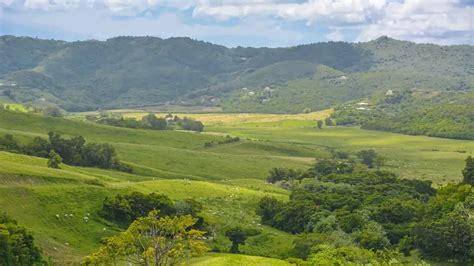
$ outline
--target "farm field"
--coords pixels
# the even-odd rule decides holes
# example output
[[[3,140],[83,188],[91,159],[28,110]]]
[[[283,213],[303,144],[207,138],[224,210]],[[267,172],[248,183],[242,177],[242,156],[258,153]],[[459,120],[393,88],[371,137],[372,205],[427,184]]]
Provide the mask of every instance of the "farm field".
[[[195,118],[203,121],[206,125],[205,132],[163,131],[128,129],[83,122],[73,119],[53,118],[18,112],[0,112],[0,135],[13,134],[21,143],[26,143],[36,136],[45,136],[49,130],[56,131],[67,137],[82,135],[88,141],[111,143],[116,149],[121,160],[133,166],[136,171],[132,174],[94,168],[64,166],[60,169],[48,169],[46,159],[0,151],[0,203],[1,209],[31,231],[44,251],[54,262],[80,262],[84,256],[96,250],[102,238],[116,234],[119,228],[97,216],[102,200],[121,192],[164,193],[174,200],[193,198],[204,204],[202,216],[217,229],[217,236],[208,244],[215,250],[227,252],[231,242],[223,235],[223,229],[233,225],[247,224],[262,231],[260,235],[249,238],[241,250],[244,254],[277,258],[286,257],[291,250],[294,235],[266,226],[262,226],[254,210],[259,199],[267,195],[286,201],[290,192],[263,181],[272,167],[285,167],[297,169],[306,169],[312,165],[316,158],[330,158],[330,149],[339,149],[354,152],[364,149],[373,149],[387,158],[385,169],[399,173],[402,177],[432,180],[437,184],[460,180],[463,159],[474,152],[474,142],[404,135],[342,127],[325,127],[319,130],[314,127],[314,119],[324,118],[329,113],[325,112],[297,115],[281,115],[193,114]],[[231,255],[211,254],[205,257],[193,259],[190,265],[231,265],[242,261],[249,265],[288,265],[284,261],[255,257]],[[234,143],[217,144],[225,135],[238,136],[242,140]],[[86,224],[82,219],[88,212],[92,219]],[[207,142],[217,143],[209,147],[203,146]],[[67,213],[74,214],[73,218],[64,218]]]
[[[413,136],[377,131],[364,130],[353,127],[326,127],[320,130],[315,128],[314,122],[304,121],[283,121],[281,122],[245,123],[237,125],[217,126],[207,127],[208,131],[217,132],[239,136],[256,141],[281,145],[286,144],[304,146],[339,149],[354,152],[365,149],[373,149],[387,159],[385,169],[392,171],[406,178],[432,180],[436,185],[460,180],[463,161],[467,155],[474,153],[474,141],[437,138],[422,136]]]

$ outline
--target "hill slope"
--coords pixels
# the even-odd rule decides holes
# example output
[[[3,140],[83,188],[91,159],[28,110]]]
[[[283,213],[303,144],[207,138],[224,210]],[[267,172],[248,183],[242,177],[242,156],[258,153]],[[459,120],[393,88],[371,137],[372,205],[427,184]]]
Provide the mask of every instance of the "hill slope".
[[[0,54],[2,58],[0,65],[1,93],[17,102],[50,102],[70,111],[166,104],[203,105],[220,106],[226,111],[300,112],[305,108],[320,110],[332,105],[364,97],[375,91],[414,88],[438,91],[450,89],[472,90],[474,86],[474,46],[442,46],[404,42],[382,37],[371,42],[354,44],[339,42],[321,43],[284,48],[229,48],[186,38],[118,37],[103,41],[84,41],[76,42],[50,41],[23,37],[1,36],[0,41]]]

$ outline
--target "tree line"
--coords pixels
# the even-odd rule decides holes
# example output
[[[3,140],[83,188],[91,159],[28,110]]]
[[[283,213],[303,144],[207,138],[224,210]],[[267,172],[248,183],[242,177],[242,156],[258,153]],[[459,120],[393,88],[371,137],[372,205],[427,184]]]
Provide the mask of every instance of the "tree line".
[[[140,119],[131,118],[117,117],[111,116],[107,114],[102,114],[98,117],[91,115],[85,117],[89,121],[112,126],[130,128],[140,129],[163,130],[171,130],[178,129],[194,131],[201,132],[204,130],[204,124],[200,121],[196,120],[186,117],[181,118],[176,115],[168,114],[164,117],[158,117],[154,114],[149,114],[144,116]]]
[[[16,140],[13,135],[7,134],[0,138],[0,150],[5,150],[38,157],[48,158],[48,166],[54,168],[59,168],[61,163],[77,166],[94,167],[109,169],[113,169],[126,172],[131,172],[134,170],[128,165],[123,163],[118,159],[116,151],[112,145],[105,143],[98,143],[92,142],[86,143],[86,141],[82,136],[78,136],[68,139],[62,138],[60,134],[56,132],[50,131],[47,139],[42,137],[35,137],[30,143],[23,145]]]

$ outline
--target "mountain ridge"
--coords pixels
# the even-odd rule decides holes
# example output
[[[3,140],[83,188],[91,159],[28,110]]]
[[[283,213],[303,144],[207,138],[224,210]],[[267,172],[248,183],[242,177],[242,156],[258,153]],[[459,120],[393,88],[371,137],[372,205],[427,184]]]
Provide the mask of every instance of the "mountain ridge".
[[[54,40],[46,40],[6,35],[0,37],[0,56],[4,59],[0,66],[0,76],[4,98],[21,103],[36,103],[40,101],[55,105],[69,111],[81,111],[102,108],[119,108],[135,106],[174,104],[220,106],[226,111],[238,112],[247,111],[282,112],[273,107],[266,107],[271,102],[286,104],[284,99],[280,99],[278,95],[284,95],[291,98],[292,85],[299,84],[298,89],[310,94],[308,98],[313,98],[328,94],[332,104],[343,104],[348,98],[336,94],[345,93],[354,94],[349,100],[367,96],[374,91],[394,88],[375,88],[374,84],[385,83],[389,72],[397,72],[402,80],[397,80],[395,86],[404,89],[416,86],[429,90],[441,91],[460,86],[474,87],[474,47],[467,45],[443,46],[428,44],[419,44],[383,37],[364,43],[331,42],[307,44],[283,48],[227,47],[185,37],[168,38],[119,36],[102,41],[93,40],[69,42]],[[365,93],[356,93],[354,86],[329,84],[310,71],[321,64],[349,77],[348,84],[355,78],[358,88]],[[304,100],[296,106],[284,108],[285,112],[301,112],[303,106],[314,110],[327,109],[328,105]],[[253,98],[240,94],[243,87],[254,93]],[[266,95],[262,90],[268,87],[274,91],[274,95]],[[246,108],[238,108],[239,103]]]

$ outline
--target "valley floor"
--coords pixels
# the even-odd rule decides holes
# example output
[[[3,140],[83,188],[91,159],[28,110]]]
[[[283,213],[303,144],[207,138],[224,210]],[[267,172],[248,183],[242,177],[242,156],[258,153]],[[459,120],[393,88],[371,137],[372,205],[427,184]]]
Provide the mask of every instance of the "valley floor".
[[[22,142],[27,142],[36,136],[45,136],[48,131],[54,130],[66,137],[81,135],[88,141],[111,143],[116,149],[121,160],[133,166],[136,171],[132,174],[94,168],[75,167],[63,165],[62,169],[52,169],[47,167],[46,159],[0,151],[0,209],[31,231],[46,254],[56,262],[79,262],[84,256],[97,249],[102,238],[116,234],[119,229],[96,215],[104,198],[120,192],[140,191],[146,193],[154,192],[163,193],[176,200],[192,197],[204,204],[203,216],[216,230],[216,237],[209,244],[216,250],[227,252],[231,243],[223,235],[223,228],[244,223],[263,230],[262,234],[250,238],[241,249],[243,254],[279,258],[284,257],[291,251],[293,235],[259,224],[259,219],[254,210],[258,199],[266,195],[271,195],[283,200],[288,199],[288,191],[264,182],[268,172],[273,167],[305,169],[311,166],[317,158],[330,158],[330,150],[337,149],[355,152],[365,149],[373,149],[387,159],[384,169],[395,172],[406,178],[432,180],[436,185],[460,180],[464,157],[474,152],[474,141],[453,140],[361,130],[357,128],[335,127],[315,128],[315,120],[326,117],[326,112],[295,116],[221,114],[198,114],[192,115],[206,124],[205,133],[126,129],[66,119],[51,118],[16,112],[0,112],[0,135],[11,133]],[[237,262],[247,265],[288,265],[283,261],[256,257],[221,254],[211,254],[205,257],[192,260],[191,265],[231,265]],[[227,135],[238,136],[242,140],[233,143],[217,144]],[[82,218],[89,213],[91,218],[87,224]],[[213,142],[212,146],[206,147],[205,142]],[[70,218],[64,214],[74,214]]]

